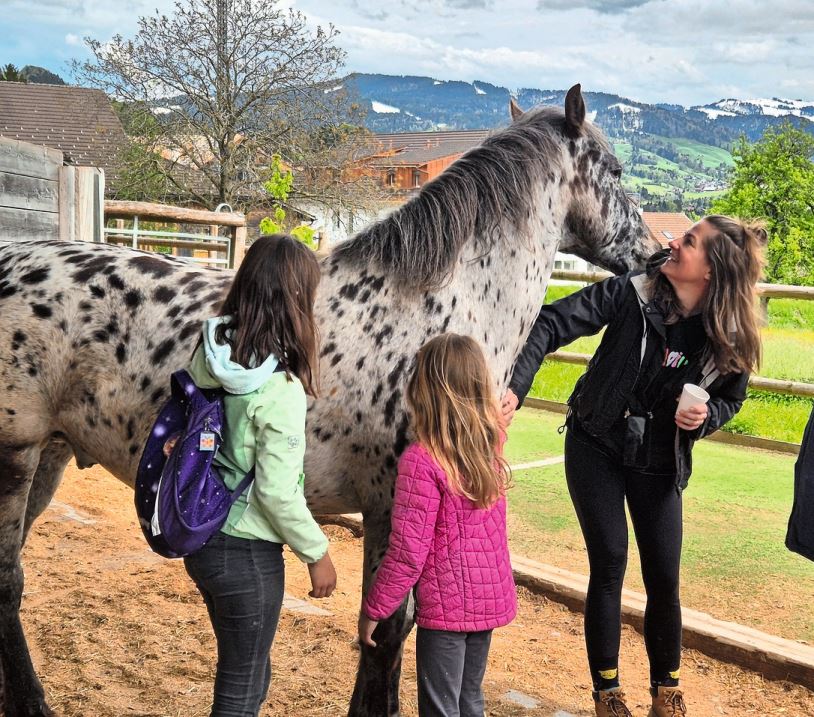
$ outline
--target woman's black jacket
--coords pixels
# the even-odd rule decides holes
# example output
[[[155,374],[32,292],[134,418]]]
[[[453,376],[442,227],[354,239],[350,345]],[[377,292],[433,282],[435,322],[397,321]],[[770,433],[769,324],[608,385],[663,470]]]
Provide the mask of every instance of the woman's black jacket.
[[[666,344],[665,317],[650,295],[646,275],[642,272],[633,272],[602,281],[542,308],[514,368],[509,387],[522,403],[545,356],[579,337],[595,334],[607,325],[602,340],[568,401],[571,413],[584,431],[593,436],[604,436],[629,407],[639,374],[644,371],[643,381],[653,377],[660,370]],[[700,362],[686,375],[686,382],[694,383],[706,389],[711,397],[705,422],[693,432],[675,428],[676,488],[684,490],[692,470],[691,453],[693,443],[718,429],[737,413],[745,399],[748,377],[746,373],[720,374],[715,367],[708,345]]]

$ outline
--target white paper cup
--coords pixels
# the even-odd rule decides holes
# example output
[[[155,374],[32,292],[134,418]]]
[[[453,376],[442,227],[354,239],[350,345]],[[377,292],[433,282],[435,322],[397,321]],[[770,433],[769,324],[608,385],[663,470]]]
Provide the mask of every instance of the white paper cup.
[[[705,390],[694,384],[685,383],[678,404],[677,412],[697,405],[704,404],[711,398]]]

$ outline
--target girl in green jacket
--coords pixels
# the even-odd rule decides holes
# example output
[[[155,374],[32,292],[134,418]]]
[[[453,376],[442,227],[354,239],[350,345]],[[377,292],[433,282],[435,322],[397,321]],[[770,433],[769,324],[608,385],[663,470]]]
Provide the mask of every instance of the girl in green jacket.
[[[308,509],[303,490],[303,465],[305,445],[306,395],[317,395],[317,332],[312,310],[321,270],[311,250],[287,235],[261,236],[248,250],[218,316],[204,323],[202,339],[193,356],[189,371],[199,388],[223,387],[226,419],[224,443],[215,460],[228,487],[233,490],[253,465],[256,478],[233,506],[223,527],[202,549],[184,559],[185,566],[204,598],[217,640],[218,660],[211,717],[255,717],[267,695],[271,675],[270,652],[282,605],[284,586],[283,544],[287,544],[309,568],[313,597],[329,597],[336,584],[336,574],[327,550],[327,540]]]

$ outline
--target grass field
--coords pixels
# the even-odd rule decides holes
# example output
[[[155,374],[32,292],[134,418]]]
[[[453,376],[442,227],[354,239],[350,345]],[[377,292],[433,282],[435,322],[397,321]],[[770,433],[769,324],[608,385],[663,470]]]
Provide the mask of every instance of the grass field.
[[[766,377],[814,383],[814,302],[784,299],[772,299],[769,303],[769,324],[763,331],[764,358],[759,374]],[[748,399],[739,413],[723,430],[799,443],[813,403],[810,399],[749,390]],[[536,377],[529,395],[561,402],[566,401],[576,381],[583,372],[583,367],[546,360]],[[579,339],[562,350],[592,354],[598,345],[601,335]],[[554,285],[549,287],[546,301],[550,302],[567,295],[579,287],[572,285]]]
[[[684,520],[685,530],[682,571],[682,599],[683,605],[792,639],[814,640],[814,611],[808,609],[814,589],[814,564],[784,548],[784,537],[792,500],[794,457],[700,441],[694,452],[694,472],[684,496]],[[566,487],[563,464],[538,469],[513,471],[514,486],[510,492],[510,538],[512,550],[534,559],[587,575],[588,567],[583,542]],[[563,416],[524,408],[516,415],[507,445],[508,461],[515,464],[562,454],[563,436],[556,432]],[[635,590],[643,590],[634,536],[630,531],[631,552],[625,585]]]

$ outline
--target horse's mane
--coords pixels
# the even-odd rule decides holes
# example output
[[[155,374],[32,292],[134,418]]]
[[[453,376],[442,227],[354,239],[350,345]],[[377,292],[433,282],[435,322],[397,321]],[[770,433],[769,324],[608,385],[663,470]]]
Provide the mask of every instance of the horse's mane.
[[[535,199],[534,190],[547,176],[562,149],[565,120],[562,108],[544,107],[527,112],[508,127],[489,135],[482,144],[470,150],[432,181],[424,185],[416,196],[386,217],[374,223],[334,249],[330,255],[340,261],[356,264],[376,264],[398,283],[419,288],[432,288],[441,285],[451,273],[463,246],[475,236],[482,245],[482,252],[487,253],[508,227],[516,228],[516,235],[522,235],[530,215],[529,204]],[[601,139],[601,132],[586,124],[585,130]]]

